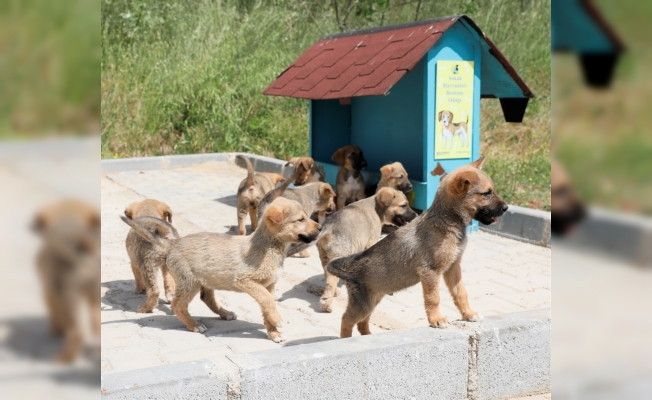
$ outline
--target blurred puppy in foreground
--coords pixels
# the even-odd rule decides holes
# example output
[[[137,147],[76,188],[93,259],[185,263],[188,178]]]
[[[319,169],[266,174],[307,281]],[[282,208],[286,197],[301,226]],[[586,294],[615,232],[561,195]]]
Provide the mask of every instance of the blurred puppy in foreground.
[[[573,190],[571,183],[564,169],[555,160],[551,160],[551,230],[554,235],[562,235],[567,233],[575,227],[586,215],[586,209],[583,203],[577,196]]]
[[[37,257],[37,267],[50,320],[52,331],[58,335],[64,335],[64,346],[56,360],[63,362],[71,362],[79,355],[83,347],[83,328],[81,324],[80,305],[87,302],[90,312],[93,333],[99,337],[100,333],[100,215],[96,208],[77,200],[66,200],[43,209],[36,215],[33,228],[43,240],[42,245]]]
[[[327,272],[346,281],[349,299],[346,311],[342,319],[340,337],[351,337],[355,324],[362,335],[370,334],[369,323],[372,312],[385,295],[399,291],[421,282],[428,321],[431,327],[446,328],[449,321],[441,315],[439,307],[440,299],[439,285],[442,275],[457,307],[466,321],[482,321],[482,316],[470,307],[466,290],[462,280],[461,260],[467,241],[466,229],[473,219],[487,225],[497,222],[497,217],[502,216],[509,206],[495,193],[493,183],[489,176],[481,170],[484,158],[456,169],[442,178],[434,200],[430,208],[406,226],[399,229],[363,252],[331,261],[327,267]]]

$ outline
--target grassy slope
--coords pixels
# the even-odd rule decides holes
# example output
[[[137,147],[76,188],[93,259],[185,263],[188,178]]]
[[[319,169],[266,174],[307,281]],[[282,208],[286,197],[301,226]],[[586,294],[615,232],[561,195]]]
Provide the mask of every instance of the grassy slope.
[[[555,56],[554,81],[554,126],[556,155],[568,170],[580,195],[589,203],[603,207],[652,215],[652,185],[649,180],[652,169],[652,138],[649,134],[652,118],[648,108],[652,101],[652,49],[649,42],[649,21],[652,16],[652,4],[635,0],[612,1],[602,0],[598,3],[605,17],[619,34],[627,46],[627,51],[620,60],[612,86],[607,90],[595,90],[585,86],[575,58],[571,56]]]
[[[312,1],[222,1],[190,0],[183,2],[102,0],[102,158],[226,151],[246,151],[281,158],[307,154],[307,101],[263,96],[261,91],[299,55],[319,37],[339,30],[330,2]],[[419,20],[468,12],[500,48],[535,92],[536,98],[529,105],[524,124],[505,124],[498,100],[483,100],[481,153],[490,156],[486,168],[493,177],[499,191],[510,203],[549,210],[550,76],[549,1],[533,0],[523,11],[519,2],[498,2],[487,0],[446,0],[421,4]],[[393,0],[385,12],[350,14],[345,30],[414,20],[417,2]],[[360,0],[359,4],[384,3]]]

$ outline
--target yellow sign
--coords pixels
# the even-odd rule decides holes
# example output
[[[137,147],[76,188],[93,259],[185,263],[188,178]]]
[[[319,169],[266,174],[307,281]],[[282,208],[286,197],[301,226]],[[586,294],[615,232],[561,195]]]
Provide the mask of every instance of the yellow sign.
[[[439,61],[437,65],[436,88],[436,101],[435,110],[436,114],[435,135],[435,159],[450,159],[471,158],[472,134],[474,62],[470,61]]]

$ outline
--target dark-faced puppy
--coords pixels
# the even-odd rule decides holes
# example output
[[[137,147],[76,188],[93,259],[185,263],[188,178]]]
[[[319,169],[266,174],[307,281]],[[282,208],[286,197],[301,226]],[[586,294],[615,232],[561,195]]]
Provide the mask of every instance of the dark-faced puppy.
[[[168,303],[172,301],[175,288],[175,283],[165,264],[165,253],[144,239],[131,228],[126,239],[126,247],[135,281],[135,293],[147,293],[147,299],[144,304],[139,307],[137,313],[150,313],[158,304],[160,290],[157,281],[157,270],[161,270],[163,276],[165,293]],[[147,199],[142,201],[133,203],[126,208],[124,212],[126,217],[130,219],[145,217],[151,217],[170,222],[172,221],[172,211],[168,205],[155,199]],[[169,225],[171,229],[167,229],[161,234],[168,235],[172,238],[179,238],[176,230]]]
[[[78,312],[80,303],[86,303],[91,313],[92,332],[99,337],[100,333],[100,292],[99,288],[101,256],[100,235],[100,215],[96,208],[77,200],[66,200],[43,209],[36,216],[33,228],[44,241],[37,257],[37,267],[53,332],[64,335],[65,340],[63,348],[57,356],[57,360],[63,362],[72,362],[83,350],[83,325],[85,321]]]
[[[294,171],[293,175],[295,179],[293,184],[296,186],[300,186],[308,183],[319,182],[325,182],[325,173],[322,167],[318,167],[311,157],[292,157],[284,166],[294,165]]]
[[[378,241],[383,224],[387,224],[397,227],[401,227],[416,218],[417,214],[409,206],[405,194],[388,187],[380,189],[375,195],[351,204],[336,212],[326,220],[322,234],[317,244],[321,262],[324,269],[326,285],[320,303],[322,310],[332,313],[332,297],[338,295],[337,283],[339,279],[327,271],[326,267],[331,260],[357,253],[370,247]]]
[[[394,162],[394,163],[386,165],[380,168],[381,175],[381,179],[377,186],[376,191],[377,192],[383,187],[389,187],[407,194],[412,190],[412,185],[408,178],[407,172],[400,162]]]
[[[362,151],[359,147],[353,145],[349,145],[339,149],[333,154],[332,159],[340,168],[336,180],[337,202],[337,210],[341,209],[345,206],[366,197],[364,179],[360,171],[366,168],[367,164]]]
[[[570,181],[565,171],[554,159],[551,163],[551,230],[554,235],[562,235],[566,233],[585,217],[586,210],[584,205],[574,192]]]
[[[331,261],[326,268],[328,272],[346,281],[349,298],[346,312],[342,317],[341,337],[350,337],[356,323],[361,334],[369,334],[369,319],[374,309],[384,296],[407,288],[421,282],[423,289],[427,317],[431,327],[447,327],[447,319],[441,315],[439,308],[439,283],[442,275],[456,305],[465,321],[481,321],[481,314],[471,309],[461,275],[461,258],[467,242],[466,228],[474,218],[485,225],[494,223],[509,207],[495,192],[492,180],[481,169],[484,157],[470,164],[457,168],[442,179],[431,207],[409,224],[391,234],[363,252]]]

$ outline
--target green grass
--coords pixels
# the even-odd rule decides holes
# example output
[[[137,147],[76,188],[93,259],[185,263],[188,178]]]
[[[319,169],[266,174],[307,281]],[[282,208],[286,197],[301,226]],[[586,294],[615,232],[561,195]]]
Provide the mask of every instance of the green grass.
[[[652,139],[649,134],[652,118],[649,108],[652,98],[652,49],[649,43],[648,22],[652,15],[652,5],[646,2],[627,0],[616,2],[601,0],[599,4],[603,14],[626,44],[627,50],[619,62],[612,85],[608,90],[596,90],[584,86],[576,59],[568,56],[555,56],[554,80],[555,94],[554,111],[555,155],[568,171],[577,192],[587,203],[606,208],[652,215],[652,185],[650,179],[652,168]]]
[[[411,21],[416,17],[417,1],[360,0],[351,2],[351,11],[345,22],[346,1],[338,0],[339,24],[331,2],[313,0],[273,1],[229,1],[189,0],[177,2],[156,0],[102,0],[102,158],[108,158],[231,151],[244,151],[281,158],[308,154],[308,101],[265,96],[261,92],[297,57],[321,36],[339,31]],[[530,104],[523,124],[506,124],[498,100],[483,100],[481,152],[489,157],[487,167],[503,197],[512,204],[549,209],[550,77],[550,10],[548,1],[531,0],[523,10],[519,1],[465,0],[424,1],[419,8],[419,19],[465,13],[469,14],[505,54],[537,96]]]

